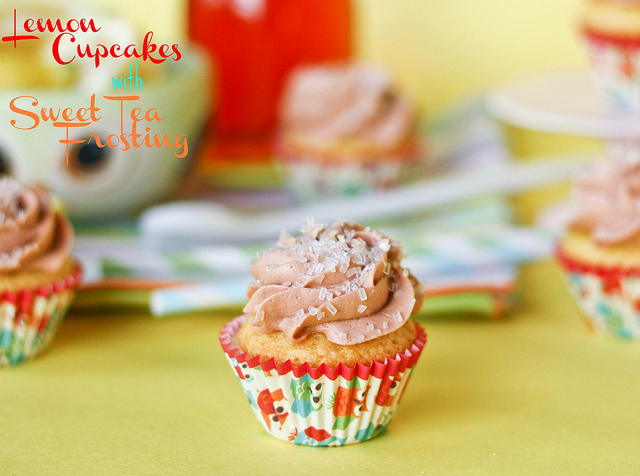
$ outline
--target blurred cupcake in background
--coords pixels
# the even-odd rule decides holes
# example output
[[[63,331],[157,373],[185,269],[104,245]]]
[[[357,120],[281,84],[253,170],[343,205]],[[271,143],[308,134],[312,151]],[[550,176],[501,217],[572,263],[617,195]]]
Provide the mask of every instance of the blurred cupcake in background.
[[[640,159],[615,160],[609,157],[594,164],[588,174],[577,182],[573,194],[574,211],[567,233],[559,245],[557,254],[561,265],[567,275],[570,288],[582,311],[590,328],[599,333],[630,339],[640,338]]]
[[[411,102],[399,92],[390,75],[381,69],[366,64],[323,64],[299,67],[291,74],[285,86],[280,109],[280,127],[276,149],[277,161],[282,168],[288,183],[300,199],[307,200],[339,195],[349,195],[389,188],[395,185],[402,168],[417,160],[419,150],[416,129],[416,112]]]
[[[597,84],[614,107],[631,112],[640,113],[640,0],[588,0],[582,21],[583,35],[585,39],[595,79]]]
[[[70,256],[74,236],[70,223],[55,207],[51,197],[44,189],[24,187],[13,179],[2,178],[0,185],[0,366],[14,365],[39,354],[48,347],[61,322],[79,284],[81,275],[80,265]]]

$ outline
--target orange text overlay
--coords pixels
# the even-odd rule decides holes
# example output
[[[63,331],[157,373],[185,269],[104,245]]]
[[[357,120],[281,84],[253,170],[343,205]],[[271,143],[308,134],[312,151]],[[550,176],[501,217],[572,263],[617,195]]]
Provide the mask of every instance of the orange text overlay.
[[[167,135],[151,134],[151,124],[163,121],[166,117],[160,117],[156,108],[151,108],[145,111],[135,105],[140,96],[101,96],[110,103],[119,103],[120,115],[120,129],[118,133],[113,133],[103,138],[96,134],[89,133],[86,139],[69,139],[69,133],[70,129],[89,126],[100,121],[102,117],[99,113],[102,109],[96,106],[96,95],[92,94],[89,106],[76,109],[70,108],[38,108],[39,104],[37,97],[26,95],[16,97],[9,102],[10,110],[22,117],[20,125],[16,119],[11,119],[10,124],[15,128],[21,130],[33,130],[39,127],[42,123],[51,122],[52,127],[65,128],[65,137],[58,142],[66,145],[66,156],[68,164],[69,144],[76,144],[94,141],[98,147],[118,148],[125,152],[131,148],[148,147],[175,147],[174,155],[179,158],[185,157],[188,152],[188,145],[186,135],[182,134],[175,137],[173,141]],[[131,131],[125,134],[125,104],[128,111],[128,115],[131,119]],[[144,126],[145,133],[137,132]]]

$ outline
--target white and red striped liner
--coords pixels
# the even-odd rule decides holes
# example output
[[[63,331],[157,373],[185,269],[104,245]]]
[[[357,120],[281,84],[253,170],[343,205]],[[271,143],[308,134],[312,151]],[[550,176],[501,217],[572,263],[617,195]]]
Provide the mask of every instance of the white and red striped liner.
[[[58,329],[80,283],[82,276],[82,268],[77,262],[72,272],[66,277],[51,284],[39,286],[34,289],[23,289],[15,292],[5,291],[0,293],[0,367],[13,365],[34,357],[46,350]]]
[[[426,343],[426,335],[421,326],[415,323],[418,333],[415,342],[403,352],[382,362],[374,361],[370,365],[356,364],[353,368],[340,363],[335,369],[325,364],[314,368],[310,364],[294,365],[290,360],[278,365],[273,358],[262,362],[259,355],[251,358],[234,343],[234,337],[247,316],[240,316],[227,323],[220,333],[220,342],[230,364],[236,373],[250,401],[258,419],[269,433],[280,439],[298,444],[320,446],[336,446],[364,441],[380,434],[388,425],[404,392],[412,371]],[[297,399],[292,389],[302,381],[308,382],[309,386],[323,385],[324,393],[320,401],[322,408],[306,414],[295,413],[293,402]],[[275,418],[273,425],[267,418],[261,397],[277,395],[282,397],[281,413],[270,415]],[[354,395],[354,386],[365,394],[361,412],[355,415],[344,399]],[[343,410],[331,408],[342,398]]]

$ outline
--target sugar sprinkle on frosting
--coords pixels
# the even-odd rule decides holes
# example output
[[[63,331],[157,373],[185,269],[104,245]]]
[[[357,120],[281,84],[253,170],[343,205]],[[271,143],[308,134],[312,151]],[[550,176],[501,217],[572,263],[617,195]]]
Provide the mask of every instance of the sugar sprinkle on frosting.
[[[338,221],[328,228],[308,218],[301,229],[301,235],[295,237],[283,232],[275,247],[260,256],[251,269],[256,281],[249,286],[247,293],[249,300],[244,310],[248,314],[261,317],[252,319],[252,324],[264,333],[281,331],[293,342],[300,342],[313,333],[323,333],[330,341],[343,345],[350,345],[392,332],[403,325],[416,307],[416,299],[422,300],[420,283],[400,264],[403,256],[400,244],[379,232],[351,222]]]

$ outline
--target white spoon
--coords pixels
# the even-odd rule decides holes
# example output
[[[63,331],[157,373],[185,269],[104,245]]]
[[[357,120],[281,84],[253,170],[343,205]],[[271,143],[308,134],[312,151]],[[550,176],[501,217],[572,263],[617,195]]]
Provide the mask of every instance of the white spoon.
[[[367,221],[409,214],[452,203],[492,194],[513,193],[540,186],[564,181],[583,168],[592,157],[579,156],[522,162],[504,163],[474,168],[424,180],[388,191],[350,198],[332,199],[313,204],[267,212],[247,214],[238,212],[216,203],[203,201],[185,201],[155,206],[143,213],[139,221],[139,226],[143,237],[155,245],[163,247],[227,242],[245,242],[265,240],[274,240],[282,229],[292,232],[300,228],[305,218],[310,216],[320,223],[329,223],[339,218]]]

